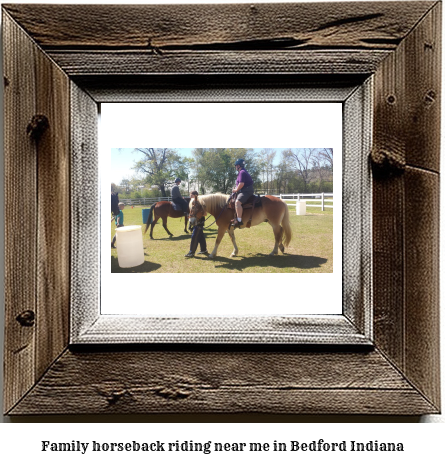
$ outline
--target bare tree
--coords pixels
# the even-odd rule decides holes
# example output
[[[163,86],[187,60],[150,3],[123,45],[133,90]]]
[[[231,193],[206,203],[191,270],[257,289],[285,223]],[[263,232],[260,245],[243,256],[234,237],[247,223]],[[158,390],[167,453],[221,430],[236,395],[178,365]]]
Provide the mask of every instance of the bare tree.
[[[265,148],[260,152],[260,156],[261,164],[263,171],[263,186],[264,184],[264,172],[266,176],[266,183],[267,187],[266,188],[268,194],[270,189],[270,184],[272,181],[272,189],[273,187],[273,174],[274,168],[273,164],[276,156],[276,151],[270,148]]]
[[[311,175],[310,169],[315,159],[316,149],[312,148],[299,148],[295,149],[290,149],[283,151],[283,155],[292,161],[297,172],[303,181],[304,187],[304,192],[307,192],[307,186],[309,181],[310,173]]]
[[[333,169],[333,149],[331,148],[323,148],[317,152],[317,157],[320,162],[325,162],[319,164],[323,165],[327,163],[330,167],[332,171]]]

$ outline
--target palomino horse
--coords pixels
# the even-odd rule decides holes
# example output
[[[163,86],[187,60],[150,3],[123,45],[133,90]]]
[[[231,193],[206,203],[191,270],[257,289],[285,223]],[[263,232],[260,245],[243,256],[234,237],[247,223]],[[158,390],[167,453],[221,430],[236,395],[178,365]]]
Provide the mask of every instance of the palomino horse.
[[[154,227],[159,219],[160,218],[162,219],[162,223],[165,230],[170,237],[174,235],[168,230],[167,225],[167,217],[176,218],[180,218],[184,216],[183,211],[174,209],[172,202],[168,201],[159,201],[151,206],[144,233],[145,234],[151,224],[150,237],[153,240],[153,231]],[[189,216],[185,215],[185,221],[184,232],[188,233],[187,229],[188,217]],[[190,198],[185,198],[186,201],[189,202]]]
[[[215,194],[203,195],[191,201],[189,205],[190,209],[190,215],[189,220],[192,227],[203,215],[210,214],[216,218],[216,223],[218,226],[218,234],[214,249],[208,258],[213,258],[216,256],[218,247],[226,231],[230,235],[234,248],[231,257],[236,256],[238,252],[238,248],[235,240],[234,229],[229,226],[234,215],[233,210],[229,210],[227,207],[229,195],[217,193]],[[252,219],[251,226],[255,226],[266,221],[270,223],[273,229],[275,240],[274,248],[270,255],[277,255],[279,249],[283,252],[290,242],[292,237],[292,232],[290,224],[288,207],[286,203],[280,199],[272,196],[261,197],[262,206],[254,208]],[[252,209],[244,209],[243,214],[243,223],[246,224],[252,215]],[[243,225],[241,229],[246,228]]]

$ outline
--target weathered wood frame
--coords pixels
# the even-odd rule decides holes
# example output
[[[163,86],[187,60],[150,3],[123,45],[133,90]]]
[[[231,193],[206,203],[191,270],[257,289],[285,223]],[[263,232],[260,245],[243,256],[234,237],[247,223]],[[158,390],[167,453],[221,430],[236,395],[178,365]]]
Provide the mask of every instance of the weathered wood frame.
[[[9,415],[64,413],[347,413],[420,414],[440,411],[439,367],[438,240],[441,19],[441,2],[363,3],[222,5],[151,6],[117,5],[3,5],[3,24],[5,108],[5,380],[4,411]],[[83,218],[70,209],[70,197],[77,182],[84,186],[74,194],[87,197],[96,188],[72,169],[71,158],[75,152],[94,172],[95,125],[73,125],[73,111],[95,115],[97,103],[122,98],[132,99],[160,88],[188,89],[196,87],[242,86],[338,86],[362,83],[373,77],[372,147],[369,160],[373,167],[372,261],[373,273],[372,346],[348,345],[237,346],[218,345],[70,346],[70,303],[76,291],[70,282],[71,268],[89,264],[94,257],[80,252],[82,244],[69,228]],[[88,235],[88,223],[81,230]],[[359,330],[366,323],[357,321]]]

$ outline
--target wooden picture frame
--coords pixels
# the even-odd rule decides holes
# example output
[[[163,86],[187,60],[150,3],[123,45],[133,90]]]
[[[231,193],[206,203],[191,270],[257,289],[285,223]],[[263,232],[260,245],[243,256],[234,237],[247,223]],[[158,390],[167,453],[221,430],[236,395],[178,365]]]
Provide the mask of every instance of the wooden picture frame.
[[[5,132],[5,362],[4,410],[5,414],[204,413],[379,414],[415,415],[440,412],[439,351],[439,206],[441,27],[441,2],[394,2],[198,5],[3,5]],[[350,322],[359,334],[366,334],[369,343],[324,341],[320,344],[265,345],[261,344],[107,344],[72,344],[69,314],[73,299],[87,310],[95,296],[75,289],[70,276],[96,261],[95,250],[82,250],[92,224],[71,202],[94,195],[95,184],[74,166],[97,172],[95,153],[97,141],[97,107],[100,102],[144,99],[144,95],[167,88],[180,93],[197,87],[272,88],[359,86],[372,78],[372,120],[364,123],[371,130],[369,154],[364,152],[372,170],[372,257],[356,257],[357,261],[372,260],[372,313],[356,312]],[[355,305],[359,309],[365,305],[358,294]],[[73,157],[79,157],[80,165],[72,164]]]

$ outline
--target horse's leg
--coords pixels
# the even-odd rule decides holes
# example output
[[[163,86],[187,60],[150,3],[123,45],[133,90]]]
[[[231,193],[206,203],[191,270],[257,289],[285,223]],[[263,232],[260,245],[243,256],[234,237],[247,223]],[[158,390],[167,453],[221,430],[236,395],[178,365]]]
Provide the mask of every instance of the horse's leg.
[[[278,249],[280,246],[280,250],[284,253],[284,248],[282,245],[283,229],[280,224],[271,224],[272,226],[275,238],[275,243],[274,248],[270,255],[277,255],[278,253]]]
[[[169,236],[173,236],[173,234],[168,230],[167,225],[167,217],[162,217],[162,223],[165,230]]]
[[[237,256],[238,252],[238,248],[236,243],[235,236],[233,228],[229,228],[228,231],[228,233],[232,241],[232,243],[234,247],[234,249],[231,255],[231,257],[233,257]]]
[[[151,224],[150,235],[150,239],[154,239],[153,236],[153,230],[155,225],[156,225],[159,218],[159,217],[156,216],[156,214],[154,214],[154,219],[152,223]]]
[[[216,255],[218,247],[224,235],[226,230],[227,230],[229,225],[228,224],[226,225],[220,225],[218,229],[218,234],[213,251],[212,252],[208,257],[209,258],[214,258]]]
[[[185,215],[185,219],[184,232],[187,233],[188,233],[187,229],[188,219],[188,215]]]

